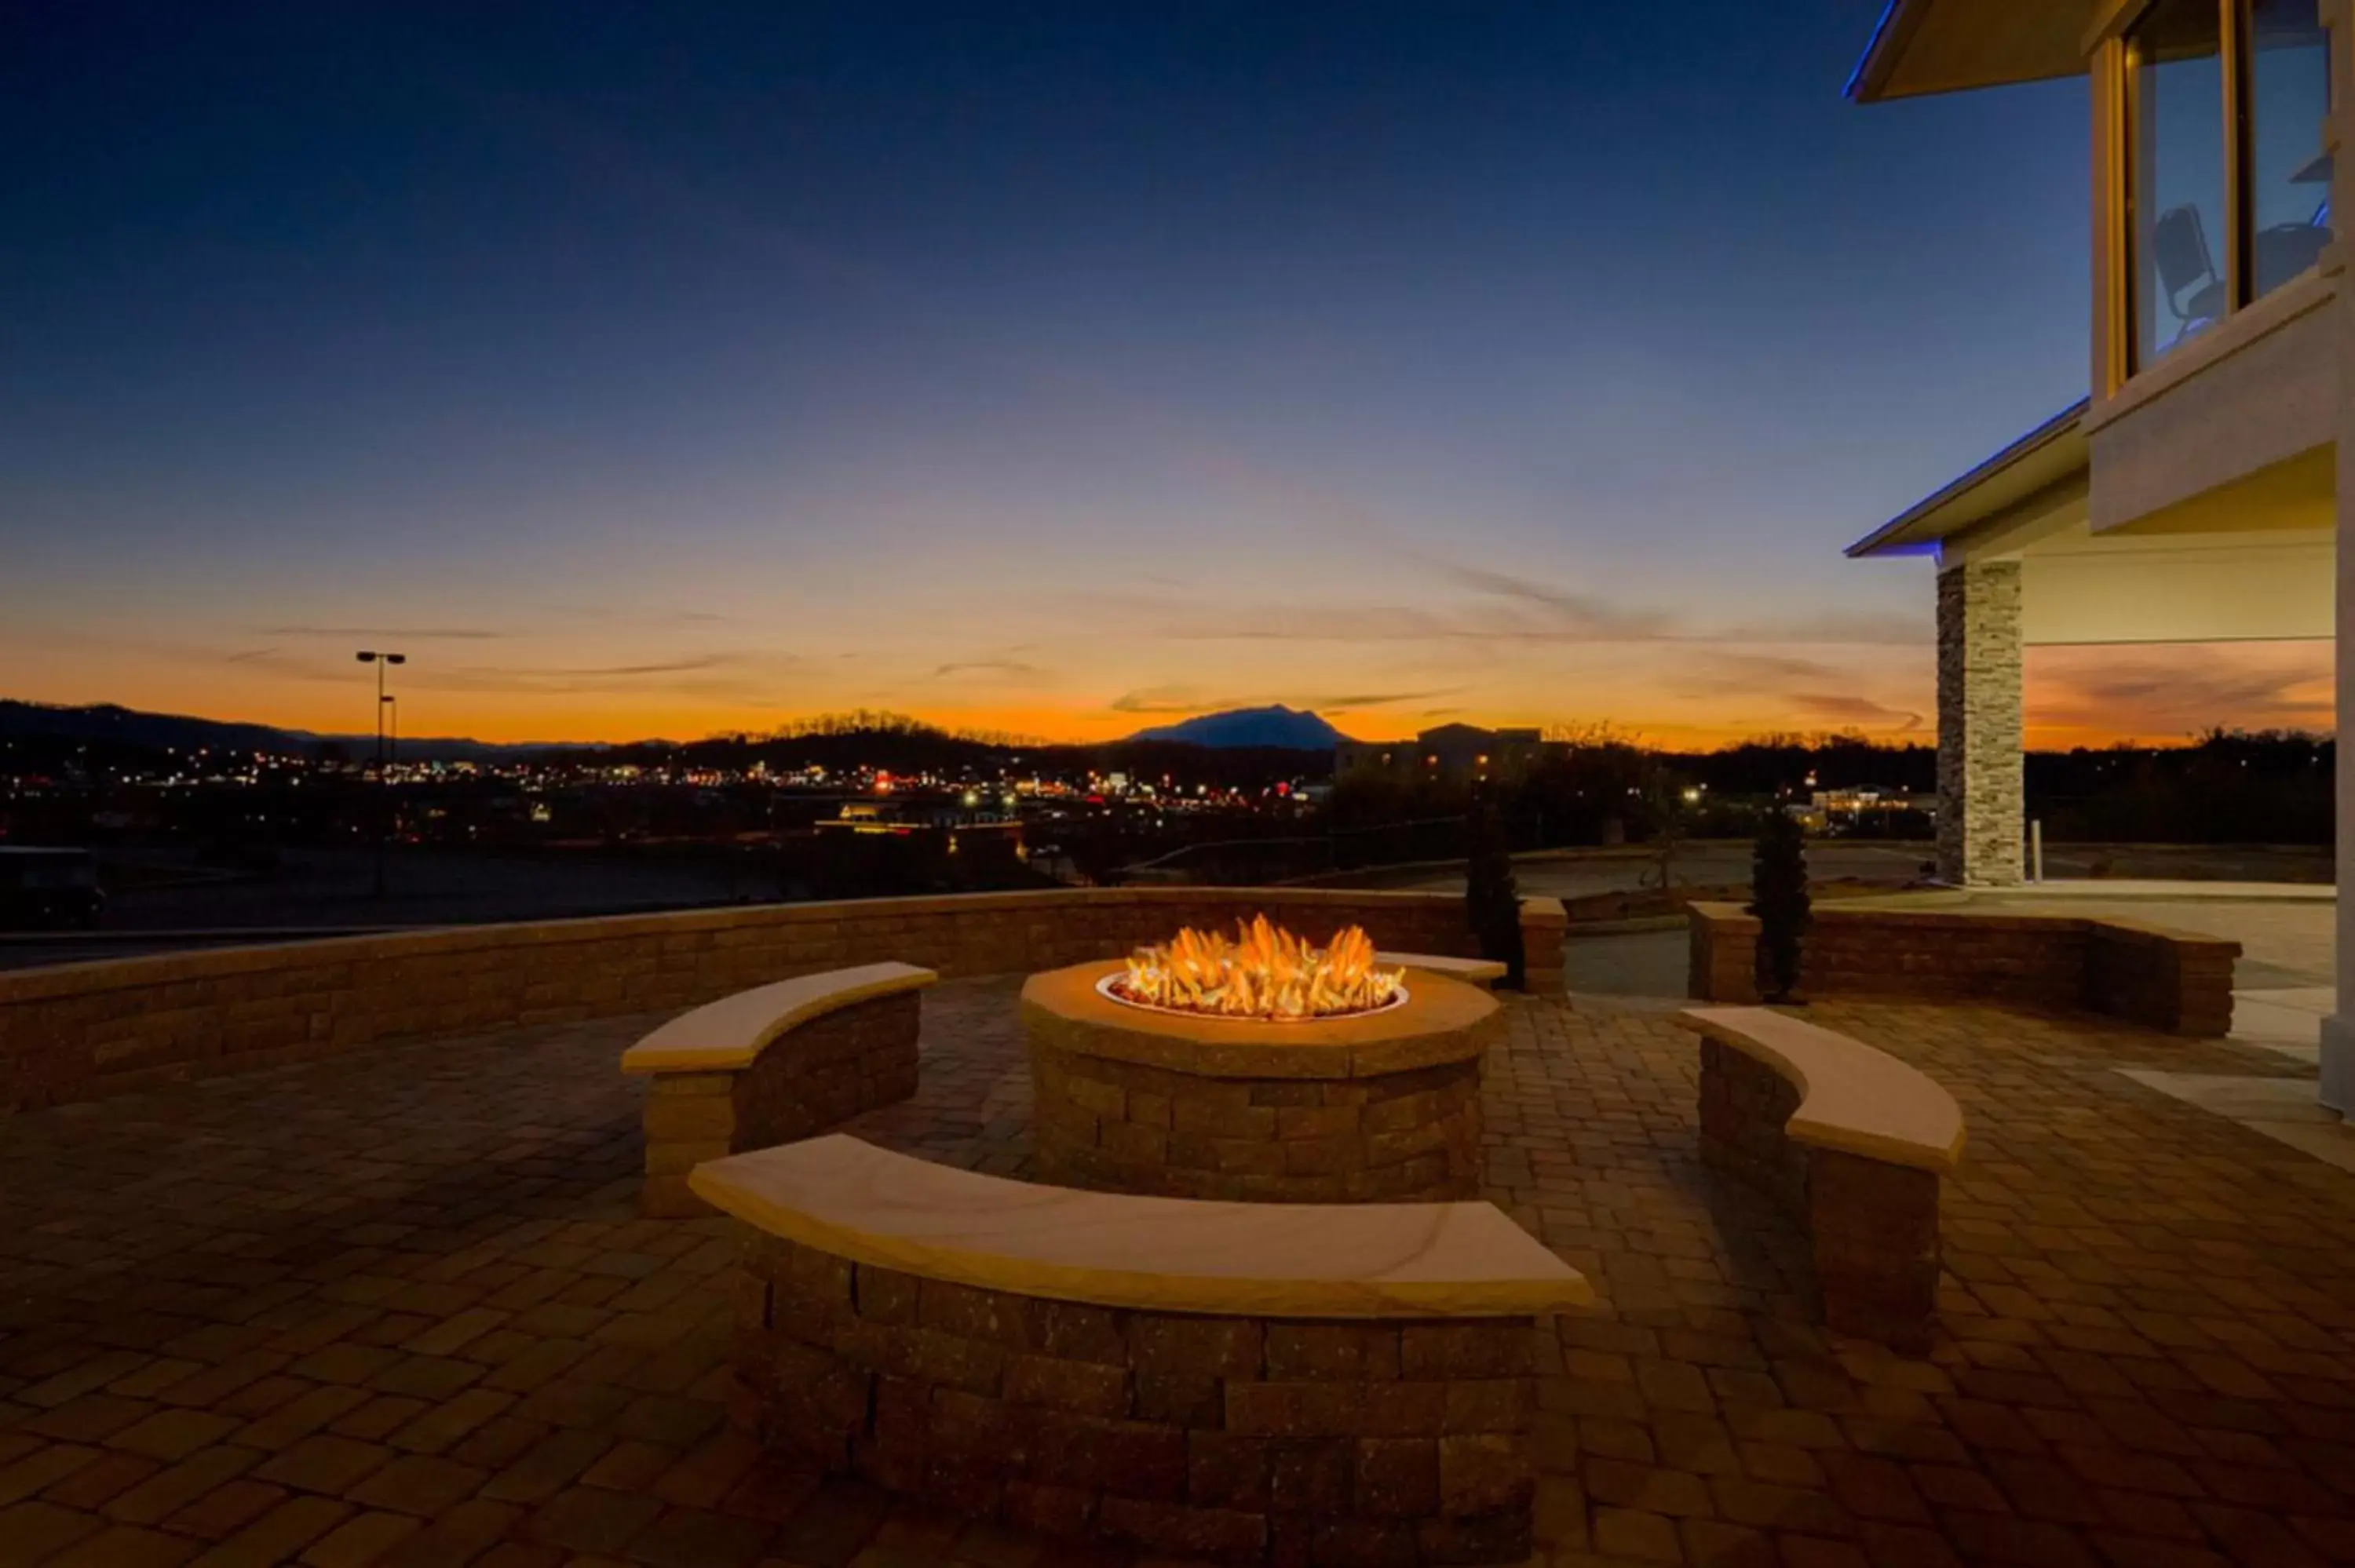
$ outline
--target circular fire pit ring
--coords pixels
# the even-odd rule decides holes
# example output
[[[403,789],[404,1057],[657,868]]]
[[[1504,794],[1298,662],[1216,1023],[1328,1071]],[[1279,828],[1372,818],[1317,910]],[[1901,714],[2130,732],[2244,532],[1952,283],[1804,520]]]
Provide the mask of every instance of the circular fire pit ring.
[[[1124,1008],[1172,1017],[1191,1020],[1207,1016],[1199,1012],[1142,1001],[1120,994],[1124,972],[1114,969],[1097,981],[1095,989],[1100,995]],[[1402,988],[1388,1000],[1345,1016],[1353,1018],[1373,1016],[1404,1006],[1410,999],[1410,993]],[[1327,1017],[1314,1015],[1282,1015],[1261,1020],[1251,1020],[1284,1027],[1330,1021]]]
[[[1477,1197],[1481,1185],[1480,1059],[1503,1025],[1498,1002],[1480,989],[1428,971],[1408,970],[1404,998],[1373,1011],[1321,1018],[1239,1019],[1144,1006],[1108,994],[1104,983],[1126,972],[1123,960],[1082,964],[1031,976],[1021,995],[1036,1102],[1034,1128],[1039,1180],[1051,1183],[1149,1195],[1292,1202],[1446,1201]]]

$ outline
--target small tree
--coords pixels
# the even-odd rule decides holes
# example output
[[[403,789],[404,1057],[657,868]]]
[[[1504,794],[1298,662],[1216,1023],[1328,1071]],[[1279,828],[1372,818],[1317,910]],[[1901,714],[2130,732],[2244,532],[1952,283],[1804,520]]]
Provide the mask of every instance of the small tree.
[[[1518,990],[1525,984],[1525,954],[1519,919],[1519,902],[1504,822],[1492,799],[1476,800],[1469,816],[1466,894],[1467,917],[1484,958],[1507,964],[1506,986]]]
[[[1812,918],[1803,828],[1796,819],[1778,807],[1768,813],[1753,846],[1753,900],[1748,909],[1760,922],[1755,958],[1756,975],[1766,1001],[1787,1004],[1800,977],[1803,938]]]

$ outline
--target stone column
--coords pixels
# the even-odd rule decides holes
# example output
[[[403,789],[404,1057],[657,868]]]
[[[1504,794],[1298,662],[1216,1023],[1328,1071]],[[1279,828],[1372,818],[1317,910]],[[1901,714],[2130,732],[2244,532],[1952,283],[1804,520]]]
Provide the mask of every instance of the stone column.
[[[1942,569],[1937,581],[1938,777],[1937,860],[1941,880],[1959,885],[2002,886],[2022,882],[2023,781],[2020,607],[2021,568],[2017,559],[1962,563]]]

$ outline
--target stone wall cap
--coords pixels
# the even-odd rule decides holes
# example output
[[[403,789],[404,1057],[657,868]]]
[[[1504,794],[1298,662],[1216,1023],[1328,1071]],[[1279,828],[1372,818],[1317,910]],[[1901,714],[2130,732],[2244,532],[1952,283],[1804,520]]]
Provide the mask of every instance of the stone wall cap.
[[[1497,960],[1406,952],[1381,951],[1375,954],[1375,961],[1380,965],[1419,969],[1487,987],[1508,974],[1508,965]]]
[[[1488,1318],[1552,1313],[1593,1303],[1590,1283],[1487,1202],[1348,1205],[1216,1202],[1082,1192],[984,1175],[893,1152],[839,1133],[699,1164],[689,1177],[695,1193],[757,1230],[838,1256],[954,1284],[1103,1307],[1208,1314],[1321,1319]]]
[[[882,962],[798,977],[742,991],[691,1010],[664,1023],[625,1052],[621,1062],[624,1073],[729,1071],[748,1068],[765,1047],[803,1022],[855,1003],[932,986],[939,978],[934,971],[899,962]]]
[[[1965,1146],[1965,1123],[1960,1108],[1947,1091],[1918,1069],[1859,1041],[1763,1007],[1712,1007],[1684,1010],[1677,1021],[1715,1043],[1762,1062],[1798,1087],[1802,1099],[1785,1128],[1788,1136],[1803,1143],[1945,1174],[1957,1167]]]
[[[1062,888],[731,906],[671,911],[426,927],[203,948],[0,971],[0,1005],[116,992],[265,971],[295,971],[451,954],[495,952],[713,931],[828,926],[865,919],[1167,906],[1256,902],[1269,912],[1370,907],[1461,911],[1461,895],[1422,891],[1176,886]]]
[[[2089,922],[2094,932],[2142,943],[2170,946],[2182,949],[2239,959],[2244,953],[2242,942],[2144,921],[2102,916]]]

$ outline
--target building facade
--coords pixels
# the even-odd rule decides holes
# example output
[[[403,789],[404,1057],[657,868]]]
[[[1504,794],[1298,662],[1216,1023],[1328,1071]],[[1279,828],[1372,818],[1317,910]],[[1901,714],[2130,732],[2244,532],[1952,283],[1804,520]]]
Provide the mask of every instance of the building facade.
[[[1851,556],[1927,555],[1936,563],[1941,874],[1957,885],[2004,885],[2022,879],[2021,651],[2036,645],[2335,638],[2340,733],[2355,694],[2341,613],[2355,613],[2355,566],[2337,550],[2337,523],[2350,479],[2336,461],[2337,442],[2355,426],[2355,324],[2334,217],[2350,176],[2336,159],[2355,104],[2350,0],[1891,0],[1848,88],[1860,103],[2082,74],[2091,89],[2089,396],[1850,547]],[[2342,977],[2340,1010],[2324,1027],[2322,1100],[2342,1111],[2355,1105],[2355,1047]],[[2339,976],[2355,976],[2355,930],[2342,904],[2336,943]],[[2342,751],[2337,785],[2340,822],[2355,821],[2355,772]],[[2338,856],[2343,885],[2350,850],[2342,831]]]
[[[1568,750],[1567,743],[1547,742],[1537,728],[1488,729],[1464,724],[1453,724],[1423,730],[1412,740],[1368,742],[1345,740],[1336,744],[1336,779],[1374,774],[1406,782],[1427,779],[1458,783],[1509,780],[1525,775],[1549,755]]]

